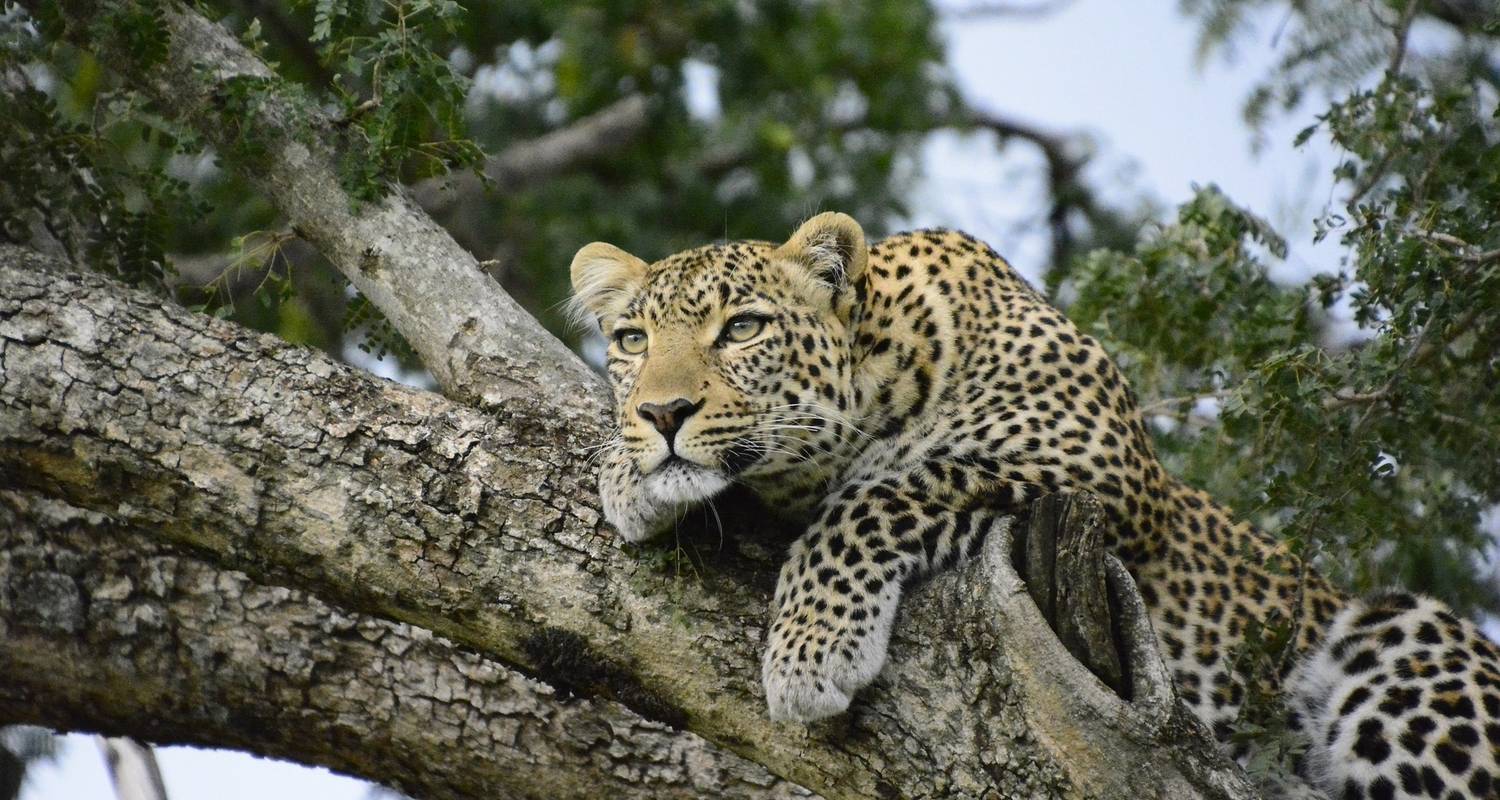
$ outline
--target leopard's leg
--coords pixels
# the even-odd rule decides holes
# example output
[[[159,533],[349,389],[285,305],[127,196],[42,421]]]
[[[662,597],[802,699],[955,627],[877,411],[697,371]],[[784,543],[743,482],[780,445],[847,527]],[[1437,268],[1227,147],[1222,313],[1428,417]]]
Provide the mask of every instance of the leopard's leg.
[[[909,477],[891,475],[852,482],[824,500],[807,532],[795,543],[779,577],[763,666],[763,677],[771,718],[810,721],[845,711],[854,692],[871,682],[884,664],[891,626],[904,584],[931,568],[972,553],[999,512],[989,507],[950,507],[934,501]]]

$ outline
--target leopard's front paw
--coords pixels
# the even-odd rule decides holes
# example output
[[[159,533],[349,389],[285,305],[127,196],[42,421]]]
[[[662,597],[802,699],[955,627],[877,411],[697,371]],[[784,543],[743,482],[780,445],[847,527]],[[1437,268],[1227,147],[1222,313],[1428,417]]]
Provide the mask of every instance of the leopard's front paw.
[[[826,603],[798,603],[795,597],[783,604],[769,633],[762,674],[771,719],[810,722],[846,711],[854,694],[876,678],[885,662],[892,618],[900,595],[893,585],[860,603],[859,622],[833,613],[834,605]]]
[[[770,718],[775,721],[794,721],[806,723],[836,715],[846,710],[850,703],[850,696],[829,677],[797,666],[776,665],[768,657],[763,670],[763,681],[766,693]]]

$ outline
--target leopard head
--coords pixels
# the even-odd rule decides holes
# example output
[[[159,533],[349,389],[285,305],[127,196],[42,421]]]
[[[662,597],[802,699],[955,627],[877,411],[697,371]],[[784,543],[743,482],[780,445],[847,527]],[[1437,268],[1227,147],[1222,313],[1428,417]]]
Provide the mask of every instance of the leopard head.
[[[596,323],[608,342],[607,367],[617,405],[618,443],[639,484],[613,490],[644,492],[660,504],[691,504],[711,497],[736,481],[774,499],[827,478],[851,457],[859,435],[848,418],[852,408],[851,354],[868,252],[862,228],[847,215],[826,212],[806,222],[780,247],[766,242],[737,242],[696,248],[650,264],[612,245],[595,242],[580,249],[571,265],[574,310]]]

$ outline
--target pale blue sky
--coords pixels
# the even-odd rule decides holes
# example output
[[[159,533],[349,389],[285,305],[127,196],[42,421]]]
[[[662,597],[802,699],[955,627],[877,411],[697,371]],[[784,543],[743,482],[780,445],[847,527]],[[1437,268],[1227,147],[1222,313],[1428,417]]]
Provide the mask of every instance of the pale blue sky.
[[[1169,207],[1189,197],[1191,183],[1218,183],[1233,198],[1275,222],[1294,245],[1288,264],[1272,266],[1286,280],[1307,275],[1311,265],[1331,266],[1335,250],[1307,248],[1312,215],[1330,195],[1326,176],[1334,155],[1316,139],[1303,152],[1292,149],[1289,140],[1310,118],[1292,118],[1270,130],[1266,150],[1255,159],[1239,112],[1247,92],[1273,60],[1268,36],[1239,47],[1240,62],[1232,69],[1214,61],[1201,72],[1194,67],[1195,27],[1177,15],[1175,0],[1078,0],[1059,14],[1033,21],[1004,18],[946,23],[951,65],[966,96],[975,103],[1059,132],[1085,132],[1097,138],[1098,152],[1091,175],[1100,186],[1149,192]],[[1017,185],[1004,177],[1040,164],[1039,157],[1017,144],[1000,159],[988,138],[941,135],[924,148],[924,168],[929,176],[920,190],[914,224],[960,227],[990,241],[1030,277],[1037,277],[1046,257],[1045,240],[1015,234],[1016,223],[1044,212],[1043,183]],[[159,755],[172,800],[249,800],[253,798],[352,800],[365,797],[367,785],[324,772],[227,752],[166,748]],[[37,769],[22,794],[23,800],[113,800],[97,747],[90,737],[72,736],[59,763]]]
[[[1001,112],[1050,131],[1080,135],[1093,140],[1096,153],[1087,176],[1110,197],[1125,200],[1142,190],[1170,208],[1190,197],[1192,184],[1216,183],[1236,201],[1273,222],[1293,243],[1287,263],[1270,265],[1276,278],[1302,280],[1315,266],[1327,270],[1336,264],[1337,246],[1310,247],[1311,219],[1329,197],[1332,149],[1317,136],[1301,149],[1290,146],[1295,133],[1314,120],[1310,112],[1290,115],[1268,129],[1262,152],[1252,157],[1251,140],[1240,112],[1253,85],[1266,75],[1276,56],[1269,33],[1249,37],[1239,45],[1233,67],[1216,58],[1196,67],[1197,27],[1177,14],[1173,0],[1128,2],[1078,0],[1057,14],[1031,22],[1005,17],[951,20],[944,25],[951,65],[966,98],[979,108]],[[1029,277],[1036,277],[1046,265],[1047,244],[1043,236],[1016,237],[1015,224],[1047,213],[1041,155],[1025,144],[1013,144],[998,158],[990,134],[948,135],[933,137],[926,149],[925,167],[929,176],[914,223],[959,226],[990,241]],[[1018,171],[1033,176],[1027,184],[1004,191],[1005,177]]]

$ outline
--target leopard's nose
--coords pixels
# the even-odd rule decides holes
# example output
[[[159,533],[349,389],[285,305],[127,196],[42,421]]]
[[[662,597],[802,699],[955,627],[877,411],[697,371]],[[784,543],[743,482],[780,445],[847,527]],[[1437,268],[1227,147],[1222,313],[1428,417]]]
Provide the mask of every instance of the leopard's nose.
[[[663,404],[643,403],[638,406],[637,413],[644,419],[650,422],[664,437],[670,446],[677,432],[686,420],[703,407],[703,399],[695,403],[683,398],[679,398]]]

